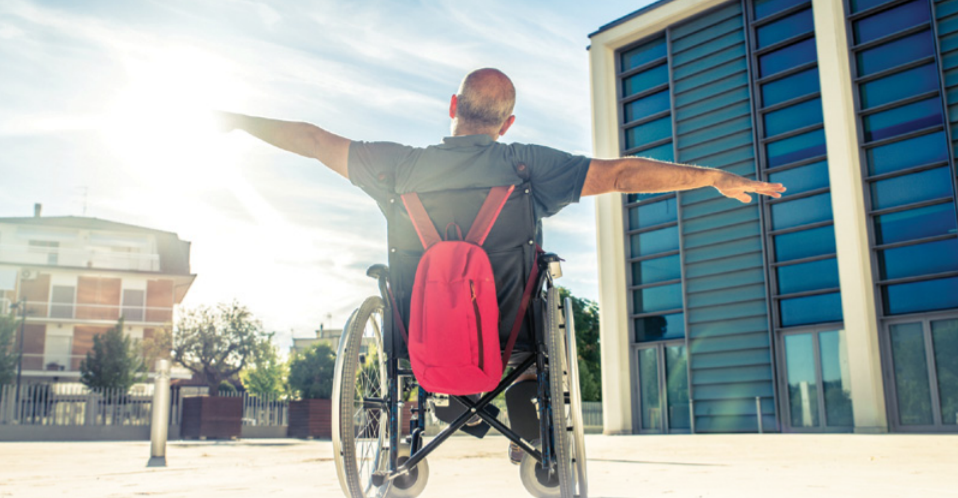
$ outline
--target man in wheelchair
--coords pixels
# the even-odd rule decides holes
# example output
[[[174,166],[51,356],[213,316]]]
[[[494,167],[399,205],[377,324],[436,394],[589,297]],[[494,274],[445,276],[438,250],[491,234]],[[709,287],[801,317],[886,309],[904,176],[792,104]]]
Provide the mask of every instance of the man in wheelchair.
[[[341,485],[348,496],[417,496],[422,490],[429,472],[424,457],[458,429],[482,437],[491,426],[510,439],[510,459],[519,463],[522,482],[534,496],[586,496],[587,490],[574,335],[570,307],[559,303],[552,281],[560,275],[557,256],[541,252],[541,220],[585,196],[613,193],[654,193],[712,187],[725,196],[747,204],[752,193],[779,198],[784,186],[751,180],[725,171],[640,158],[598,159],[573,155],[544,146],[497,142],[514,124],[515,89],[508,77],[497,69],[476,69],[465,77],[449,105],[453,133],[437,145],[421,148],[386,142],[354,142],[313,125],[221,112],[220,118],[226,130],[241,129],[273,145],[319,161],[357,185],[376,201],[388,221],[389,266],[372,266],[368,273],[379,281],[381,295],[367,299],[348,321],[341,344],[334,388],[334,446]],[[427,444],[423,439],[427,409],[450,425]],[[498,422],[492,398],[505,391],[510,425]],[[411,416],[402,414],[408,398],[419,400]]]

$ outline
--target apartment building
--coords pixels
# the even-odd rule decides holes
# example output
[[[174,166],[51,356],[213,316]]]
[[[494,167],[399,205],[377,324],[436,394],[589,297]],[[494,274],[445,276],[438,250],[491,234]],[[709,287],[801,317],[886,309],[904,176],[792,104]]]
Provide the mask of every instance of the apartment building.
[[[24,381],[70,381],[79,379],[79,365],[93,345],[93,337],[106,331],[122,316],[125,324],[125,333],[135,339],[147,339],[158,329],[172,327],[174,306],[182,301],[196,277],[190,273],[190,243],[182,240],[174,233],[87,217],[41,217],[38,204],[34,217],[0,218],[0,312],[9,313],[14,303],[26,303],[14,311],[26,313],[23,342],[22,373]]]
[[[958,217],[956,213],[955,137],[958,132],[958,0],[661,0],[604,26],[590,36],[594,147],[598,157],[640,156],[713,167],[767,181],[786,183],[787,195],[745,204],[721,197],[712,189],[657,195],[607,195],[597,200],[605,430],[612,433],[795,432],[958,432]]]

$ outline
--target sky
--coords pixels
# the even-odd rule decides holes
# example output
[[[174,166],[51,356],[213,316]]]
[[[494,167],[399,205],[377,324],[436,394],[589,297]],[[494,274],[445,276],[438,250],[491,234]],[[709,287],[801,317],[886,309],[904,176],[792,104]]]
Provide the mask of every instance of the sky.
[[[507,1],[272,1],[240,0],[86,1],[82,2],[2,0],[0,10],[0,217],[32,216],[34,203],[42,203],[44,216],[89,216],[174,232],[191,243],[191,270],[198,275],[183,304],[192,306],[237,300],[249,307],[282,348],[291,345],[290,336],[308,337],[321,325],[338,329],[366,296],[377,293],[375,282],[364,276],[367,266],[386,262],[385,221],[372,199],[318,162],[275,149],[240,132],[218,133],[210,126],[207,111],[217,109],[312,123],[353,140],[386,140],[427,147],[449,134],[448,101],[467,71],[494,66],[509,74],[517,88],[516,123],[502,141],[540,144],[584,155],[592,153],[587,34],[648,4],[649,0],[586,2],[567,0]],[[545,249],[565,258],[561,283],[581,298],[598,299],[594,201],[588,198],[545,221]]]

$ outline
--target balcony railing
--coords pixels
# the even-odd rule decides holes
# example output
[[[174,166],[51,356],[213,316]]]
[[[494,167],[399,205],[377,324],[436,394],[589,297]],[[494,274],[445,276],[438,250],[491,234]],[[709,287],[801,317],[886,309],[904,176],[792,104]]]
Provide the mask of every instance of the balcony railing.
[[[110,305],[48,302],[44,301],[26,301],[26,315],[28,320],[41,318],[47,319],[106,321],[116,321],[122,316],[127,323],[139,323],[162,324],[171,322],[173,315],[173,307],[156,307],[125,305],[121,306]],[[0,302],[0,308],[4,304]]]
[[[78,248],[46,247],[31,246],[12,244],[0,244],[0,262],[29,265],[47,265],[101,269],[135,271],[150,271],[155,272],[160,270],[159,254],[127,253],[91,248],[86,249]]]
[[[22,368],[25,375],[36,375],[42,371],[42,375],[57,375],[72,372],[77,374],[80,370],[80,363],[87,357],[83,355],[55,354],[36,354],[24,353],[22,356]]]

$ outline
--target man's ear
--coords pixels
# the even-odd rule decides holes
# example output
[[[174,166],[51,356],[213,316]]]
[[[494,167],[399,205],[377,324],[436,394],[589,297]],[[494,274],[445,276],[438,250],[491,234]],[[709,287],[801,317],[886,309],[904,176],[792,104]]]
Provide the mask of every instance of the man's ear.
[[[456,119],[457,103],[458,105],[457,95],[453,94],[450,101],[449,110],[449,115],[450,119]]]
[[[511,115],[503,124],[500,129],[499,131],[499,135],[501,136],[505,135],[505,134],[515,121],[515,115]]]

